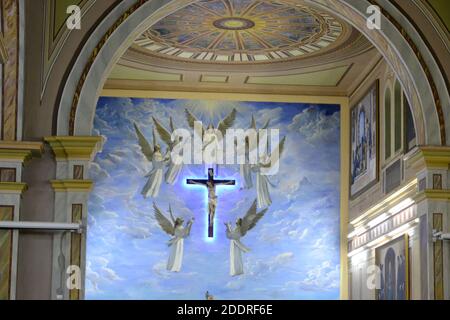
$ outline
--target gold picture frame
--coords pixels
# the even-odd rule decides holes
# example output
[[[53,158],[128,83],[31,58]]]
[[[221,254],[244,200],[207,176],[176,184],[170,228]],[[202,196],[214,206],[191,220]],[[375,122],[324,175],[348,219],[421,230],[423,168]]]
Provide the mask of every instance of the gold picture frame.
[[[379,275],[379,285],[376,290],[376,300],[410,300],[410,275],[409,246],[409,237],[407,233],[392,240],[385,244],[375,248],[375,262],[380,272]]]
[[[350,108],[350,133],[349,142],[350,148],[349,163],[350,167],[349,174],[349,193],[350,199],[354,199],[365,192],[380,181],[379,165],[380,161],[380,143],[379,139],[380,123],[380,115],[379,80],[377,79],[367,90],[360,100]],[[365,155],[366,167],[366,172],[357,172],[361,170],[361,164],[357,165],[357,152],[364,154],[361,150],[361,147],[357,145],[356,126],[355,112],[359,109],[364,108],[363,102],[369,98],[372,96],[372,104],[369,108],[372,112],[372,116],[370,126],[372,130],[371,142],[372,150],[375,154],[373,158],[369,159]]]

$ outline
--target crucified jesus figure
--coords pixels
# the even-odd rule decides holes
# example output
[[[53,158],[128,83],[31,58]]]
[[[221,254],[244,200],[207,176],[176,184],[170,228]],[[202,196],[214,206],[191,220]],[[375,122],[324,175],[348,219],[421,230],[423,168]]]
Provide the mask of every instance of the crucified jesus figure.
[[[208,237],[212,238],[214,235],[214,222],[215,214],[217,206],[218,199],[216,193],[216,186],[221,185],[235,185],[235,180],[214,180],[214,169],[209,167],[208,172],[208,179],[187,179],[187,184],[192,185],[201,185],[206,187],[208,191]]]

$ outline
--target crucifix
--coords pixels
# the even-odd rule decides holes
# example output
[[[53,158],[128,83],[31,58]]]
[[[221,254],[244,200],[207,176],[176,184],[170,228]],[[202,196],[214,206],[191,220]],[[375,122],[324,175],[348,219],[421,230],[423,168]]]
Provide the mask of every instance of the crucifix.
[[[187,179],[187,184],[192,185],[201,185],[206,187],[208,191],[208,237],[212,238],[214,235],[214,221],[215,213],[217,205],[216,186],[221,185],[235,185],[235,180],[218,180],[214,179],[214,169],[209,167],[208,172],[208,179]]]

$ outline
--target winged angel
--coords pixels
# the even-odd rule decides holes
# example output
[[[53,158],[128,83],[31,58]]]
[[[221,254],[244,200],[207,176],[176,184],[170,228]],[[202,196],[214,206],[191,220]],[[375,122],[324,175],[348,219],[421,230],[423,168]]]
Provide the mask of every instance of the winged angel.
[[[167,162],[170,160],[169,149],[163,157],[161,150],[160,144],[157,144],[155,129],[153,129],[153,147],[150,143],[145,137],[135,122],[134,124],[135,130],[138,138],[138,142],[145,157],[152,163],[152,167],[151,171],[147,174],[148,180],[143,189],[142,194],[145,198],[150,197],[157,197],[159,193],[160,188],[163,181],[163,171]]]
[[[220,155],[218,151],[223,147],[223,140],[226,134],[227,129],[231,128],[235,122],[237,113],[236,108],[232,110],[229,115],[219,122],[216,129],[211,122],[208,127],[200,126],[195,125],[196,122],[201,123],[189,110],[185,109],[186,118],[189,126],[194,131],[194,135],[202,139],[203,143],[202,150],[206,155],[208,159],[204,159],[206,164],[210,165],[220,163],[224,159],[219,159]],[[217,134],[220,132],[221,136]]]
[[[269,185],[273,186],[269,179],[269,175],[273,175],[273,169],[279,162],[284,149],[286,138],[285,136],[280,142],[276,149],[272,151],[272,153],[267,152],[262,154],[259,158],[258,163],[251,168],[256,175],[256,180],[257,202],[258,208],[270,206],[272,202],[269,191]]]
[[[250,153],[254,151],[257,147],[257,143],[251,146],[250,141],[248,135],[245,138],[245,143],[241,146],[238,145],[236,141],[235,142],[236,147],[238,156],[240,154],[244,154],[245,159],[245,163],[240,164],[240,174],[243,184],[243,189],[251,189],[253,186],[252,173],[250,161]],[[249,129],[257,130],[256,126],[256,122],[254,117],[252,114],[252,120]],[[269,119],[261,129],[267,129],[270,123],[270,119]],[[257,134],[257,138],[260,136]],[[243,150],[240,148],[244,148]],[[256,140],[259,141],[259,139]]]
[[[170,129],[166,129],[157,119],[153,117],[153,122],[154,120],[156,130],[161,138],[168,147],[168,154],[171,155],[174,147],[180,143],[186,143],[181,141],[181,137],[177,137],[173,142],[172,139],[172,134],[175,130],[175,126],[174,126],[172,117],[170,117],[170,124],[169,122]],[[178,177],[182,170],[183,166],[183,161],[175,161],[171,158],[169,166],[165,174],[165,183],[172,185],[176,182]]]
[[[191,228],[194,221],[194,217],[187,223],[185,227],[183,226],[184,222],[184,219],[180,217],[174,218],[170,205],[169,207],[170,221],[154,203],[153,206],[154,208],[155,217],[162,230],[164,231],[172,237],[168,243],[169,247],[171,247],[171,252],[168,261],[167,266],[167,270],[173,272],[179,272],[182,266],[184,243],[184,239],[190,235]]]
[[[231,240],[230,243],[230,275],[235,276],[243,274],[244,272],[242,257],[242,252],[246,253],[251,250],[243,244],[240,240],[246,235],[248,231],[255,227],[257,223],[264,215],[267,212],[268,208],[264,209],[258,213],[257,210],[257,201],[255,200],[250,208],[247,212],[244,218],[237,219],[236,224],[234,229],[232,229],[231,223],[226,223],[226,234],[227,238]]]

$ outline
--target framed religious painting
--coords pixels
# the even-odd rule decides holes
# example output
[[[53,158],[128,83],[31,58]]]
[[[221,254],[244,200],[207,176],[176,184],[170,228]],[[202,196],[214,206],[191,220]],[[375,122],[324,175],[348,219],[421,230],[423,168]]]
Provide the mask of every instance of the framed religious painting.
[[[376,290],[376,296],[377,300],[409,300],[409,240],[408,233],[393,240],[386,244],[375,249],[375,254],[376,264],[379,269],[379,285]]]
[[[375,184],[379,179],[379,171],[378,169],[379,157],[379,83],[377,80],[366,93],[361,100],[352,107],[350,111],[350,121],[351,129],[350,144],[351,148],[350,163],[350,197],[353,198],[359,195]]]

